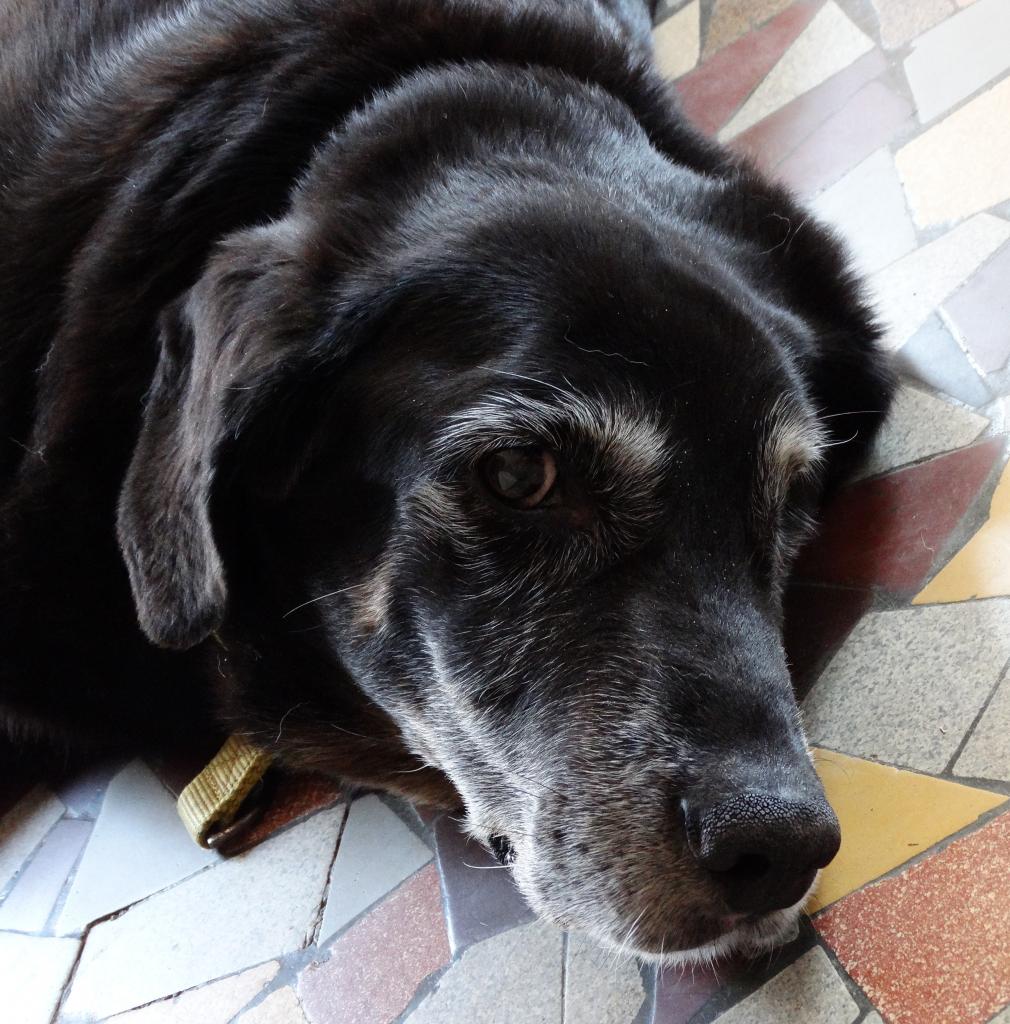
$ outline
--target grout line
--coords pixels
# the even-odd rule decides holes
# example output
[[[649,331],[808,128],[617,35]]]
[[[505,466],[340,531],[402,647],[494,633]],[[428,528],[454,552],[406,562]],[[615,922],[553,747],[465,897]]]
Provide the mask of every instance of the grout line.
[[[329,896],[333,873],[349,817],[351,804],[349,799],[344,802],[342,815],[335,842],[332,856],[321,892],[321,896],[314,920],[307,935],[306,947],[313,946],[317,944],[322,925]]]
[[[565,1024],[567,1017],[567,975],[570,935],[566,930],[562,935],[561,966],[561,976],[560,980],[561,988],[561,998],[560,1002],[561,1010],[561,1015],[560,1024]]]
[[[945,776],[953,777],[954,766],[973,735],[979,723],[991,704],[1002,683],[1010,674],[1010,661],[1008,661],[999,675],[995,684],[988,695],[982,706],[973,720],[951,758],[941,774]]]

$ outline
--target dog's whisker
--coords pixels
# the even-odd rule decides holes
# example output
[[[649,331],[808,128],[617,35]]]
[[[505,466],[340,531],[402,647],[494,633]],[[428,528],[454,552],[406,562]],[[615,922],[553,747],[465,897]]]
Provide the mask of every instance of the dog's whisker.
[[[368,585],[367,582],[345,587],[319,596],[308,600],[297,605],[290,609],[282,615],[282,619],[288,617],[295,612],[303,608],[335,596],[359,589]]]

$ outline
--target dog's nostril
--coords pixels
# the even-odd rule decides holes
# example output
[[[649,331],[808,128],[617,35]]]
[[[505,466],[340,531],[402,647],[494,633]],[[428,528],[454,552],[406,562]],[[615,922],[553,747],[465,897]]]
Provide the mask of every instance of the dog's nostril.
[[[760,878],[770,870],[771,864],[768,858],[761,854],[751,854],[745,853],[730,867],[718,873],[736,880],[746,881]]]

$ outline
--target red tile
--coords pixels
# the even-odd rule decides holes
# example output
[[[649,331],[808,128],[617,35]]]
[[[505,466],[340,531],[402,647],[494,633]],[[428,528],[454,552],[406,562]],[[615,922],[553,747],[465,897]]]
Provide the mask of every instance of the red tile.
[[[809,692],[821,669],[867,610],[872,600],[871,591],[797,585],[788,587],[784,600],[784,641],[797,698],[801,699]]]
[[[803,0],[784,11],[765,26],[721,50],[698,68],[678,80],[676,86],[685,114],[703,131],[713,133],[723,126],[747,97],[766,75],[810,21],[820,5],[816,0]]]
[[[887,69],[887,61],[881,51],[874,49],[820,85],[806,92],[738,136],[731,143],[733,148],[748,155],[766,170],[772,170],[795,150],[803,140],[835,113],[857,92]]]
[[[1003,449],[1003,439],[996,438],[875,480],[860,482],[841,491],[826,507],[818,537],[802,551],[793,576],[796,580],[854,587],[880,587],[897,594],[912,594],[920,589],[946,540],[974,503]]]
[[[1010,358],[1010,245],[1006,245],[961,288],[944,306],[946,311],[976,363],[987,373],[1002,369]]]
[[[325,963],[310,965],[299,977],[298,994],[310,1024],[388,1024],[401,1015],[424,979],[449,962],[450,953],[442,909],[438,875],[435,865],[428,865],[335,942]]]
[[[862,987],[889,1024],[982,1024],[1010,1002],[1010,815],[1003,816],[904,873],[851,895],[815,919],[815,924],[852,978]]]
[[[880,80],[874,80],[861,89],[796,148],[775,170],[775,176],[801,193],[812,195],[838,179],[877,149],[890,141],[900,127],[914,115],[911,103]]]

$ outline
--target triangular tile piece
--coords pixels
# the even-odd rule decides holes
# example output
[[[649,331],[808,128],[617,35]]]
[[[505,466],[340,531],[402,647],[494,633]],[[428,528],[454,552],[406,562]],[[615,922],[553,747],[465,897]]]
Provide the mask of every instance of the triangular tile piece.
[[[1007,801],[1005,796],[833,752],[814,748],[816,766],[830,802],[839,817],[842,830],[842,846],[834,861],[823,871],[815,897],[807,909],[813,914],[916,856],[976,820],[982,814]]]
[[[674,79],[678,78],[695,67],[698,61],[700,50],[700,5],[698,0],[693,0],[690,4],[678,11],[659,25],[655,30],[653,35],[656,65],[664,76]]]
[[[1004,470],[993,496],[988,520],[974,536],[914,599],[914,604],[924,604],[958,602],[976,598],[1010,596],[1010,464]]]

